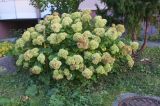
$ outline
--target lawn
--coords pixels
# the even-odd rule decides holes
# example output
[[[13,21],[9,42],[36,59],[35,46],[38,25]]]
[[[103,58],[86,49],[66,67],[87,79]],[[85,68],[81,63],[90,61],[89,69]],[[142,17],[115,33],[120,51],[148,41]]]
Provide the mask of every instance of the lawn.
[[[9,106],[112,106],[112,104],[116,98],[116,97],[122,93],[130,92],[135,93],[146,95],[149,95],[160,96],[160,89],[159,91],[160,85],[160,48],[147,48],[139,57],[133,69],[126,72],[122,72],[117,74],[109,74],[109,76],[104,78],[99,78],[96,82],[83,80],[83,84],[81,81],[73,81],[69,82],[65,80],[61,81],[53,81],[50,86],[46,86],[48,85],[47,78],[47,76],[46,79],[35,79],[32,75],[32,79],[27,72],[23,71],[21,71],[13,75],[1,76],[0,79],[0,105]],[[150,62],[143,63],[139,61],[144,58],[148,58]],[[45,84],[41,81],[44,80]]]

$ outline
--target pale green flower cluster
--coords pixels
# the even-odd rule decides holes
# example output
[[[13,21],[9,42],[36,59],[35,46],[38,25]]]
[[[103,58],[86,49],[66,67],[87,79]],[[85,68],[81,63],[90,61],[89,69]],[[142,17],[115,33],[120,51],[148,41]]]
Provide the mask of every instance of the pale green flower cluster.
[[[124,25],[118,24],[116,27],[117,31],[123,33],[125,32],[125,28]]]
[[[130,44],[133,51],[137,51],[139,47],[139,43],[137,42],[131,42]]]
[[[38,36],[34,39],[32,41],[33,45],[42,45],[45,41],[44,36],[40,35]]]
[[[69,17],[64,17],[62,21],[62,25],[65,27],[71,25],[71,23],[74,21]]]
[[[122,47],[122,55],[124,55],[125,56],[129,54],[130,56],[132,54],[132,50],[131,46],[127,45],[126,45]]]
[[[30,50],[28,50],[26,51],[23,56],[25,61],[29,61],[30,60],[34,57],[37,57],[39,53],[38,54],[39,50],[38,48],[34,48]]]
[[[24,60],[27,61],[31,60],[32,57],[33,59],[33,55],[31,50],[27,50],[24,54]]]
[[[105,29],[103,28],[95,28],[94,31],[95,35],[102,37],[103,37],[105,33]]]
[[[37,60],[42,64],[45,64],[45,55],[42,53],[40,53],[38,57],[37,56]]]
[[[58,53],[58,56],[63,58],[66,59],[67,59],[68,55],[69,54],[67,50],[63,49],[60,49]]]
[[[72,19],[76,19],[79,18],[77,19],[81,18],[81,12],[75,12],[71,14]]]
[[[66,64],[69,65],[71,70],[78,70],[82,68],[83,68],[84,64],[83,63],[83,57],[80,55],[72,55],[74,56],[69,56],[66,60]]]
[[[31,52],[34,57],[37,57],[39,54],[39,49],[38,48],[35,48],[31,49]]]
[[[84,37],[89,38],[93,36],[91,32],[89,31],[85,31],[83,34]]]
[[[36,31],[40,32],[44,32],[45,30],[45,26],[41,24],[37,24],[35,27]]]
[[[74,32],[81,32],[82,30],[82,22],[78,22],[74,24],[71,25],[73,26],[71,26]]]
[[[55,32],[60,32],[60,31],[62,27],[63,26],[59,23],[52,23],[51,26],[52,31]]]
[[[23,65],[24,70],[25,69],[29,68],[29,63],[28,62],[24,62]]]
[[[27,28],[27,32],[28,31],[31,33],[35,31],[35,28],[33,27],[29,27],[31,28]]]
[[[90,60],[92,56],[92,53],[88,51],[85,51],[84,54],[84,59],[86,59]]]
[[[65,33],[61,33],[57,34],[53,33],[46,39],[50,42],[49,43],[54,45],[57,44],[61,43],[64,39],[65,41],[65,39],[67,35],[67,33],[63,32]]]
[[[101,65],[99,65],[96,69],[96,73],[103,75],[108,75],[108,73],[112,70],[112,66],[111,65],[107,63],[107,64],[103,66]]]
[[[124,28],[123,30],[124,26],[119,24],[118,26],[117,24],[117,26],[113,24],[112,27],[111,27],[106,31],[105,36],[107,36],[109,39],[114,40],[115,40],[119,37],[124,33],[125,29]]]
[[[25,44],[25,41],[21,38],[17,40],[15,46],[15,48],[23,48]]]
[[[105,76],[106,72],[103,66],[101,65],[96,68],[96,72],[99,74],[104,74]]]
[[[59,14],[53,16],[52,14],[52,18],[49,20],[51,20],[51,24],[58,23],[60,23],[61,19],[58,15]]]
[[[96,16],[95,19],[95,27],[97,28],[101,28],[105,27],[105,26],[107,22],[107,20],[106,19],[102,19],[102,17],[100,16]]]
[[[71,17],[71,15],[66,13],[64,13],[60,16],[63,18],[67,17]]]
[[[66,76],[67,80],[70,80],[72,78],[72,74],[70,73],[69,69],[65,68],[63,71],[64,75]]]
[[[74,78],[81,78],[80,75],[87,79],[91,79],[99,74],[102,75],[107,75],[118,67],[119,63],[125,62],[124,66],[128,64],[129,67],[133,67],[134,61],[132,57],[131,58],[132,52],[137,52],[139,45],[137,42],[131,42],[128,44],[123,41],[119,38],[125,31],[124,25],[119,24],[117,25],[113,24],[110,28],[106,26],[107,22],[108,21],[100,16],[91,17],[91,10],[87,10],[80,12],[75,12],[70,14],[66,13],[60,14],[56,12],[52,14],[47,16],[42,20],[34,27],[28,28],[23,34],[21,38],[17,39],[15,46],[15,50],[17,51],[17,57],[16,65],[25,69],[30,70],[31,73],[36,75],[41,74],[51,73],[53,79],[58,80],[65,79],[70,80]]]
[[[23,33],[22,38],[25,42],[29,41],[30,39],[30,33],[31,32],[27,31]]]
[[[53,69],[58,70],[62,64],[61,61],[60,61],[56,58],[52,59],[49,63],[50,67]]]
[[[82,22],[86,23],[84,22],[90,22],[90,21],[92,18],[90,14],[92,13],[89,11],[83,11],[82,13],[82,17],[81,18]]]
[[[94,50],[98,48],[99,47],[99,43],[97,41],[93,40],[92,39],[89,43],[89,48],[92,50]]]
[[[73,40],[75,41],[79,41],[82,36],[82,34],[80,33],[75,33],[73,36]]]
[[[131,67],[133,67],[134,63],[134,61],[130,55],[127,55],[126,58],[128,62],[128,66]]]
[[[85,78],[90,79],[92,77],[93,73],[90,69],[86,68],[83,72],[82,70],[82,74]]]
[[[110,49],[112,54],[115,54],[119,52],[119,49],[115,43],[113,46],[112,45]]]
[[[24,57],[22,53],[18,58],[16,62],[17,67],[18,66],[21,66],[23,63]]]
[[[34,31],[32,32],[31,33],[31,39],[36,39],[39,35],[39,33],[35,31]]]
[[[102,56],[102,63],[104,64],[108,64],[106,63],[110,64],[113,64],[115,60],[116,59],[112,57],[108,52],[104,52]]]
[[[41,73],[42,71],[41,67],[35,65],[35,66],[32,67],[30,71],[32,71],[30,72],[37,75]]]
[[[122,49],[125,45],[124,42],[120,41],[119,41],[117,45],[118,47],[118,48]]]
[[[91,56],[92,60],[92,63],[96,65],[100,62],[101,62],[101,55],[99,53],[96,53],[92,54],[92,58]]]
[[[63,79],[64,78],[62,70],[54,70],[53,73],[53,77],[52,75],[53,79],[58,80]]]

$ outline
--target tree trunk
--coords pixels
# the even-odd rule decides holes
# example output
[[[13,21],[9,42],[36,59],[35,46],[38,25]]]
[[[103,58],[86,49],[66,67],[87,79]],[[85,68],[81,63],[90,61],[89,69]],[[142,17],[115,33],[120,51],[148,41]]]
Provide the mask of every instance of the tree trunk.
[[[134,29],[132,32],[132,41],[136,41],[137,40],[136,31]]]
[[[146,18],[145,23],[146,23],[145,26],[144,39],[144,41],[140,49],[140,52],[144,51],[145,47],[146,49],[147,43],[147,37],[148,39],[147,33],[149,20],[150,19]]]
[[[136,41],[137,40],[136,31],[136,27],[134,25],[131,30],[131,37],[132,41]]]

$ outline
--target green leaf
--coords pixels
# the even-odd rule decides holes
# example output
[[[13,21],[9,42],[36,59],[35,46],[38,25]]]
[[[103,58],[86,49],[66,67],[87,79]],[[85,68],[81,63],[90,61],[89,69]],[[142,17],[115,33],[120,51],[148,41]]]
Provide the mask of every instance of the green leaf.
[[[37,86],[36,85],[33,85],[29,86],[25,92],[25,95],[30,96],[34,96],[38,93],[37,88]]]

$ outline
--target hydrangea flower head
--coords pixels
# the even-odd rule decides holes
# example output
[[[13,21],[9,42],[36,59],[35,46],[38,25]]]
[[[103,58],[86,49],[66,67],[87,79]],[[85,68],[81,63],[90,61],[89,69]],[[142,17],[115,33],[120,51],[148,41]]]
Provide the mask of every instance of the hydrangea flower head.
[[[119,41],[117,45],[119,47],[117,48],[121,48],[120,49],[124,47],[126,45],[121,41]]]
[[[53,79],[58,80],[59,80],[63,79],[64,75],[63,77],[62,70],[54,70],[53,73],[53,77],[52,75]]]
[[[74,24],[71,25],[73,26],[71,26],[74,32],[81,32],[82,30],[82,22],[78,22]]]
[[[23,54],[22,54],[20,55],[19,56],[17,60],[16,63],[17,66],[21,66],[23,62],[24,58]]]
[[[107,22],[107,20],[105,19],[100,19],[100,17],[96,17],[95,20],[95,27],[97,28],[101,28],[105,27],[105,26]]]
[[[85,78],[90,79],[92,77],[93,73],[90,69],[86,68],[82,73],[82,74]]]
[[[71,25],[71,23],[74,21],[69,17],[64,17],[62,21],[62,25],[65,27]]]
[[[103,66],[101,65],[96,68],[96,72],[99,74],[106,74],[106,72]]]
[[[67,59],[68,55],[69,54],[67,50],[63,49],[60,49],[58,53],[58,56],[63,58],[66,59]]]
[[[129,67],[133,67],[134,63],[134,61],[130,55],[127,55],[126,57],[128,61],[128,65]]]
[[[96,65],[100,62],[101,62],[101,55],[99,53],[96,53],[92,54],[92,63]]]
[[[29,61],[32,57],[33,59],[33,55],[31,50],[27,50],[24,54],[24,60],[27,61]]]
[[[116,59],[112,57],[108,52],[104,52],[102,56],[102,62],[105,64],[109,64],[107,63],[112,64],[113,64],[115,60]]]
[[[75,12],[71,14],[72,19],[82,18],[81,17],[81,12]]]
[[[105,33],[105,29],[103,28],[95,28],[94,31],[95,35],[102,37],[103,37]]]
[[[36,31],[41,32],[45,31],[45,26],[41,24],[37,24],[35,27]]]
[[[119,51],[119,49],[115,43],[113,46],[111,46],[110,50],[111,48],[111,53],[114,54],[118,53]]]
[[[34,38],[32,42],[33,44],[34,45],[42,45],[45,41],[44,36],[40,35],[35,39]]]
[[[23,48],[25,44],[25,41],[21,38],[19,38],[16,42],[15,47],[18,48]]]
[[[52,61],[51,60],[49,64],[51,68],[56,70],[59,69],[62,64],[61,61],[60,61],[56,58],[55,57]]]
[[[37,60],[42,64],[45,64],[45,55],[42,53],[40,53],[38,57],[37,56]]]
[[[138,49],[139,47],[139,43],[137,42],[131,42],[130,44],[133,51],[139,50]]]
[[[93,40],[92,39],[89,43],[89,46],[91,50],[94,50],[98,48],[99,47],[99,43],[97,41]]]
[[[26,42],[30,40],[30,32],[29,31],[25,31],[22,36],[22,39]]]
[[[41,67],[37,66],[33,66],[31,69],[31,71],[32,73],[37,75],[41,73],[42,71]]]
[[[53,32],[60,32],[60,31],[62,27],[63,26],[59,23],[53,23],[52,25],[51,23],[51,28]]]

